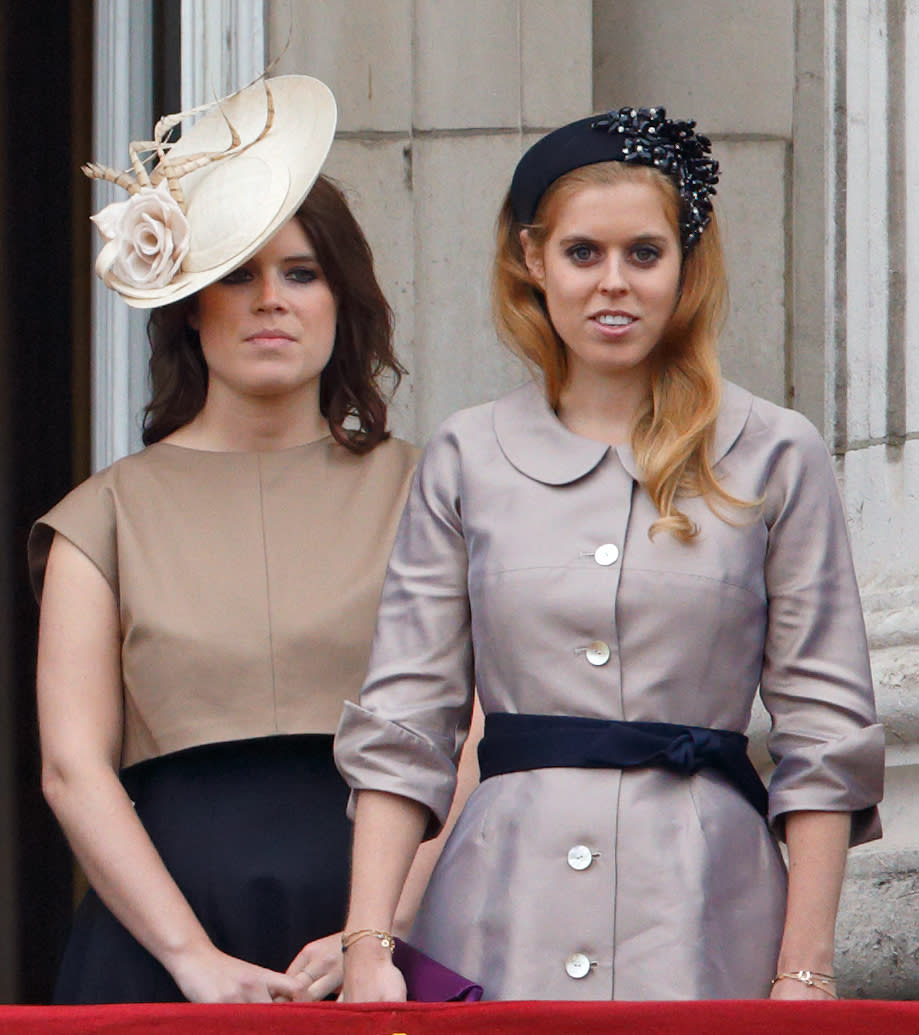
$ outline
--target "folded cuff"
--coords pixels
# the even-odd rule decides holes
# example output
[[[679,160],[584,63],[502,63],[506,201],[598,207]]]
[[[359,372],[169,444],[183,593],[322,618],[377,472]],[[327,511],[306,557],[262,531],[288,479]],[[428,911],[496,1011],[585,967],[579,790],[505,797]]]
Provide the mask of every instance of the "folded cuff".
[[[432,742],[395,722],[382,718],[352,702],[346,702],[335,739],[334,754],[336,766],[353,791],[376,790],[401,796],[428,806],[432,814],[424,839],[437,837],[450,810],[456,787],[456,766],[449,754]],[[354,797],[353,792],[348,805],[348,815],[353,819]]]
[[[872,724],[842,738],[815,743],[811,740],[785,733],[769,746],[779,760],[769,788],[769,822],[778,835],[783,836],[783,814],[795,811],[851,812],[852,816],[850,847],[882,837],[882,830],[876,806],[883,796],[885,730],[881,724]]]

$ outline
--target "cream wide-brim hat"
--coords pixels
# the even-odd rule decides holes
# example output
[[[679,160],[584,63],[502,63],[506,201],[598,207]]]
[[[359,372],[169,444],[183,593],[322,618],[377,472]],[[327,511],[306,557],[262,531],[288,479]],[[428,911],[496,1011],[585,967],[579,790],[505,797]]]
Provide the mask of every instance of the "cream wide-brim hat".
[[[297,211],[317,178],[333,141],[337,114],[335,100],[327,86],[315,78],[290,74],[258,81],[210,107],[167,152],[167,163],[173,168],[198,166],[182,174],[178,182],[184,199],[178,207],[188,223],[184,231],[186,252],[168,282],[151,285],[125,279],[125,263],[118,261],[126,246],[122,235],[107,240],[96,261],[96,273],[132,307],[145,309],[180,301],[223,277],[253,256]],[[158,188],[168,206],[177,207],[164,181]],[[105,237],[104,211],[93,217]],[[144,215],[135,218],[134,226],[143,228]],[[120,217],[108,221],[109,227],[120,223]],[[125,202],[108,208],[127,208]],[[235,145],[230,127],[239,137]],[[231,149],[227,156],[209,160]]]

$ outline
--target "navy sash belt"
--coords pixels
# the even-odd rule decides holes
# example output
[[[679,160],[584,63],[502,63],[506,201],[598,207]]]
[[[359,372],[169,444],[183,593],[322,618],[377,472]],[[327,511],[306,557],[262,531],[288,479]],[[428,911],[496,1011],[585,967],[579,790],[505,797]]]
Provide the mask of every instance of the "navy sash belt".
[[[481,779],[513,772],[542,768],[620,768],[657,767],[690,776],[704,767],[720,771],[765,819],[768,812],[767,792],[747,754],[747,737],[734,731],[656,722],[605,720],[586,717],[501,713],[486,715],[484,738],[479,742],[478,753]]]

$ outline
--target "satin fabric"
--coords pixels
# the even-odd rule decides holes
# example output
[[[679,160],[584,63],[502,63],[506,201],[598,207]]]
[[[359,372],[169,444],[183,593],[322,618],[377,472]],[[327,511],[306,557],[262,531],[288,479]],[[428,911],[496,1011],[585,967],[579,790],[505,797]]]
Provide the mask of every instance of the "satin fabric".
[[[689,777],[656,769],[616,770],[542,769],[493,777],[473,792],[436,867],[412,935],[419,948],[483,985],[486,999],[700,999],[764,997],[774,970],[783,921],[786,875],[776,839],[788,810],[852,811],[852,843],[880,836],[875,806],[883,790],[883,732],[875,717],[864,625],[832,463],[817,431],[803,418],[726,383],[712,451],[717,474],[730,494],[762,504],[718,517],[701,498],[680,503],[702,532],[688,545],[665,533],[648,536],[657,515],[628,447],[611,448],[567,431],[547,405],[539,385],[529,384],[497,402],[459,413],[445,423],[425,451],[397,536],[384,589],[370,667],[359,705],[346,704],[336,743],[336,761],[352,788],[385,789],[430,807],[432,834],[448,812],[476,684],[484,710],[668,722],[744,732],[758,686],[775,724],[768,744],[777,764],[769,795],[770,828],[723,776],[707,769]],[[590,664],[591,648],[599,640],[610,650],[606,663]],[[585,869],[570,866],[569,850],[591,860]]]

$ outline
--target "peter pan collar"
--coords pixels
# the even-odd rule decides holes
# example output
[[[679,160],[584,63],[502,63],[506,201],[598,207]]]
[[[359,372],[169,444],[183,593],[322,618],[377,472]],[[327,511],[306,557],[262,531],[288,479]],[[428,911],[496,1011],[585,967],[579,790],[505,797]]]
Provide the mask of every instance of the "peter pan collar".
[[[603,459],[612,447],[573,433],[563,425],[547,402],[542,385],[532,380],[496,401],[493,408],[493,426],[500,448],[509,462],[526,476],[549,485],[569,484],[589,474]],[[723,382],[721,406],[715,429],[712,461],[713,467],[728,453],[742,432],[752,408],[753,396],[746,390],[729,382]],[[637,482],[641,478],[630,446],[621,444],[615,449],[624,468]]]

